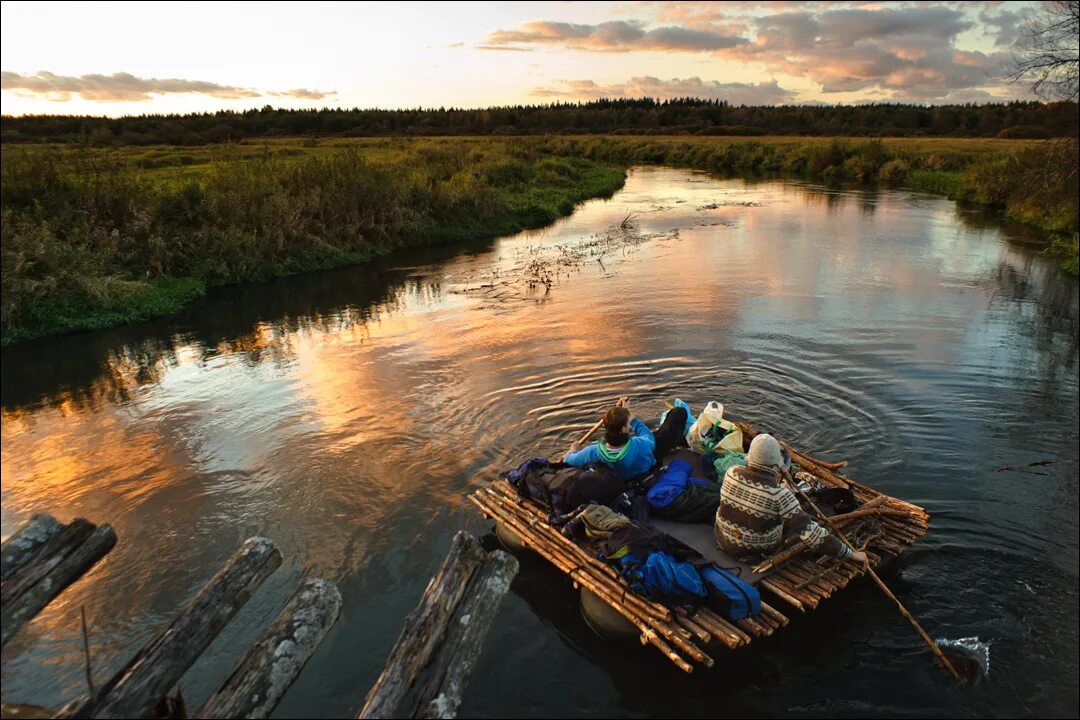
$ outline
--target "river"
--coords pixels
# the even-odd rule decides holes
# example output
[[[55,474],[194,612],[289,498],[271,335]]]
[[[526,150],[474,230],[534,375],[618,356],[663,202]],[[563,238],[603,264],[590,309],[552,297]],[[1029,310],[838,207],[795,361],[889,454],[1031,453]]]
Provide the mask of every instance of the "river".
[[[155,634],[247,536],[269,535],[285,561],[181,682],[189,707],[197,706],[308,572],[337,581],[344,597],[344,614],[274,714],[278,717],[348,716],[357,709],[455,531],[491,529],[465,501],[466,493],[527,457],[564,449],[616,395],[631,395],[636,413],[650,419],[675,395],[699,408],[709,399],[821,457],[849,460],[852,477],[929,509],[932,529],[888,579],[893,589],[936,638],[977,636],[991,645],[991,675],[975,687],[954,687],[892,604],[869,583],[857,585],[770,639],[719,657],[717,670],[684,676],[652,650],[608,645],[587,630],[568,581],[541,563],[525,563],[498,618],[465,697],[463,717],[686,717],[804,715],[1075,716],[1078,706],[1078,286],[1016,229],[944,199],[901,191],[841,190],[788,181],[720,180],[678,169],[635,168],[614,198],[587,202],[551,227],[466,247],[404,253],[376,264],[215,290],[177,316],[141,325],[49,339],[2,350],[2,531],[5,537],[35,511],[113,524],[119,545],[93,572],[62,595],[4,649],[4,700],[59,706],[84,689],[79,608],[90,618],[94,674],[103,680]],[[603,234],[625,219],[635,228],[613,242]],[[1055,462],[1018,472],[995,469],[1045,459]]]

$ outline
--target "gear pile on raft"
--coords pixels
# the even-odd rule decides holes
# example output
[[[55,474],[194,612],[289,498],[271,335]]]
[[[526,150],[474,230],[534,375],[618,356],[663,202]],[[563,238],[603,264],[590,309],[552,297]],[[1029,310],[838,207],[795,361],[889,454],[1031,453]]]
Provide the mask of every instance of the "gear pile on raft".
[[[715,648],[737,649],[788,625],[788,613],[809,611],[888,558],[895,557],[927,533],[929,514],[917,505],[885,495],[840,473],[846,462],[832,463],[811,457],[746,423],[727,420],[721,404],[709,402],[697,417],[682,400],[671,403],[655,431],[633,416],[628,398],[621,398],[589,433],[559,460],[532,458],[468,498],[495,524],[503,540],[535,552],[568,576],[580,587],[587,618],[599,608],[688,673],[697,665],[712,667]],[[597,443],[583,445],[602,426],[604,437]]]

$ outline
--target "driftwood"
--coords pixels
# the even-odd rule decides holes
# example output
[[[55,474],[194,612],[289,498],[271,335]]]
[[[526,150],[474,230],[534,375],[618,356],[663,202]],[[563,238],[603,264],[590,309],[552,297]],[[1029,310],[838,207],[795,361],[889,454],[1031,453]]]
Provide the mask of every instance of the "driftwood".
[[[369,691],[357,718],[383,718],[394,717],[400,704],[414,684],[421,670],[431,661],[448,628],[453,614],[465,592],[470,580],[486,557],[477,540],[467,533],[459,532],[454,538],[448,555],[441,568],[428,584],[418,606],[411,612],[379,678]]]
[[[460,705],[464,688],[470,674],[481,653],[485,639],[495,618],[498,608],[507,592],[519,566],[517,559],[505,552],[491,552],[475,574],[466,593],[455,613],[442,650],[433,662],[427,680],[420,690],[412,716],[427,718],[455,718]]]
[[[116,542],[116,534],[109,525],[96,526],[82,519],[78,519],[63,527],[38,545],[31,555],[23,558],[21,563],[3,583],[0,590],[2,605],[0,612],[0,646],[6,645],[10,638],[62,591],[82,576],[102,557],[110,551]]]
[[[92,534],[96,526],[85,519],[77,518],[71,524],[61,527],[60,531],[43,543],[18,571],[0,585],[0,601],[6,604],[12,602],[45,577]]]
[[[268,716],[297,676],[340,614],[341,596],[336,586],[327,580],[314,579],[303,583],[275,620],[249,648],[232,673],[193,716],[200,718],[264,718]]]
[[[61,531],[64,526],[50,515],[43,513],[36,513],[10,537],[0,547],[0,579],[5,581],[28,561],[46,541]]]
[[[263,538],[251,538],[246,541],[188,604],[165,630],[147,645],[90,699],[74,712],[79,717],[110,717],[117,718],[146,717],[248,599],[254,591],[281,564],[281,555],[270,540]]]

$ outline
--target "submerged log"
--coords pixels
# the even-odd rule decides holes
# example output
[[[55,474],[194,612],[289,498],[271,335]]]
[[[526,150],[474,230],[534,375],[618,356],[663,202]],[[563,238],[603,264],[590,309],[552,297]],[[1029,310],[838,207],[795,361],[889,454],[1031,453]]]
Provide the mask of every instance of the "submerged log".
[[[170,689],[263,582],[281,564],[281,554],[269,539],[256,537],[248,539],[185,607],[167,628],[141,650],[88,701],[74,712],[79,717],[114,718],[147,717]]]
[[[78,519],[51,536],[4,581],[2,588],[3,603],[0,612],[0,646],[6,645],[11,637],[60,593],[83,575],[116,544],[116,534],[109,525],[96,526],[84,520]]]
[[[418,605],[410,614],[381,674],[367,695],[357,718],[383,718],[394,717],[398,707],[415,682],[421,670],[430,662],[443,638],[453,614],[465,592],[470,580],[485,558],[485,554],[478,541],[463,530],[455,535],[450,551],[442,566],[429,583]]]
[[[36,513],[11,536],[0,545],[0,580],[6,581],[12,574],[16,572],[37,552],[40,547],[52,537],[61,531],[64,526],[51,515],[43,513]]]
[[[334,584],[326,580],[314,579],[303,583],[275,620],[251,646],[231,674],[194,715],[199,718],[265,718],[270,714],[339,616],[342,602],[340,593]]]
[[[413,717],[434,718],[455,718],[460,705],[465,685],[481,653],[485,639],[496,616],[497,611],[519,567],[517,559],[505,552],[496,551],[489,554],[475,574],[466,593],[455,613],[441,651],[433,662],[427,681],[420,690]]]

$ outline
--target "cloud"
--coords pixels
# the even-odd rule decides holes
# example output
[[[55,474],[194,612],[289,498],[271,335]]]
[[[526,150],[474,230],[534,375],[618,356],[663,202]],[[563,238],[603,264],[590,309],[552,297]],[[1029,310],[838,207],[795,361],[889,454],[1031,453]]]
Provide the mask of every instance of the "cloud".
[[[644,10],[664,25],[655,28],[640,20],[620,20],[596,25],[537,21],[489,34],[488,44],[519,48],[550,46],[593,52],[645,51],[696,54],[705,59],[766,70],[774,78],[796,78],[816,83],[825,97],[833,93],[858,93],[883,100],[939,101],[984,92],[996,99],[1005,99],[1001,78],[1011,57],[1002,49],[1012,44],[1025,11],[958,3],[937,4],[825,3],[711,3],[685,2],[634,4],[636,12]],[[978,26],[995,41],[995,49],[960,49],[958,37]]]
[[[819,13],[786,13],[758,20],[756,41],[743,58],[762,62],[774,72],[807,78],[819,84],[825,93],[885,89],[893,100],[925,100],[942,99],[953,91],[997,84],[1008,55],[1000,52],[961,51],[955,47],[955,37],[975,25],[965,14],[949,8],[931,6],[875,10],[857,9],[832,10]]]
[[[15,72],[3,71],[0,75],[0,87],[5,90],[59,102],[68,101],[74,94],[92,102],[143,102],[151,100],[153,95],[178,94],[202,94],[221,99],[243,99],[267,96],[318,100],[337,93],[300,88],[292,90],[264,92],[250,88],[226,85],[205,81],[170,78],[163,79],[138,77],[129,73],[119,72],[111,75],[93,74],[78,76],[61,76],[44,70],[32,75],[23,75]]]
[[[272,91],[266,94],[275,97],[289,97],[308,100],[320,100],[337,94],[336,91],[322,91],[302,88],[285,91]]]
[[[987,27],[987,34],[993,34],[995,47],[1009,48],[1015,45],[1021,38],[1024,31],[1032,17],[1032,11],[1026,7],[1015,11],[1002,9],[995,13],[985,10],[979,14],[979,18]]]
[[[533,48],[510,46],[503,46],[479,44],[474,46],[475,49],[486,51],[499,51],[522,52],[531,52]]]
[[[78,95],[85,99],[97,102],[136,102],[150,100],[152,94],[198,93],[224,99],[233,99],[258,97],[260,93],[249,88],[230,86],[204,81],[177,79],[140,78],[128,73],[115,73],[111,75],[91,74],[80,76],[61,76],[44,70],[34,75],[23,75],[13,72],[3,71],[0,75],[3,89],[43,96],[47,99],[66,102],[73,95]]]
[[[529,94],[535,97],[583,101],[604,98],[648,97],[662,99],[690,97],[724,100],[733,105],[774,105],[794,102],[794,93],[781,87],[775,80],[756,84],[752,83],[705,81],[698,77],[664,80],[650,76],[632,77],[627,83],[602,85],[590,80],[559,80],[552,86],[533,88]]]
[[[582,50],[606,52],[625,52],[635,50],[701,52],[715,51],[746,43],[746,39],[719,29],[702,29],[668,25],[647,31],[641,22],[620,20],[600,23],[595,25],[547,21],[527,22],[513,30],[497,30],[490,33],[484,41],[488,47],[519,47],[523,45],[555,45]]]

